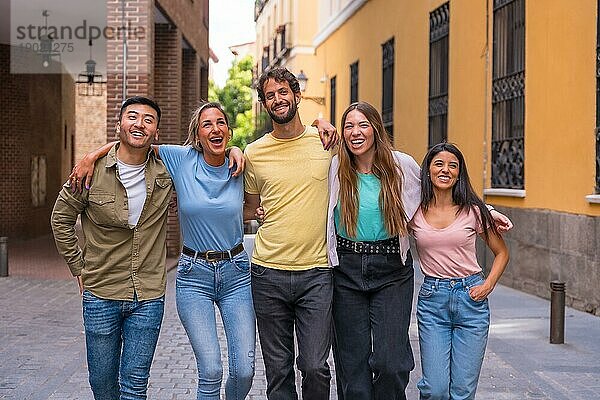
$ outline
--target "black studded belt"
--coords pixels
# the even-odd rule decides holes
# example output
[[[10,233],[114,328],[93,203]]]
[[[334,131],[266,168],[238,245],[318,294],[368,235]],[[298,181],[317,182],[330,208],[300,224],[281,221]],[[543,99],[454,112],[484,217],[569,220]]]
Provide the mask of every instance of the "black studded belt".
[[[345,251],[357,253],[376,254],[400,254],[400,245],[398,236],[383,240],[375,241],[353,241],[337,235],[337,245],[338,249]]]
[[[196,251],[186,247],[187,246],[183,246],[182,251],[183,254],[192,257],[196,258],[200,258],[210,262],[226,260],[229,260],[240,253],[244,250],[243,243],[240,243],[227,251],[220,251],[210,250],[203,252]]]

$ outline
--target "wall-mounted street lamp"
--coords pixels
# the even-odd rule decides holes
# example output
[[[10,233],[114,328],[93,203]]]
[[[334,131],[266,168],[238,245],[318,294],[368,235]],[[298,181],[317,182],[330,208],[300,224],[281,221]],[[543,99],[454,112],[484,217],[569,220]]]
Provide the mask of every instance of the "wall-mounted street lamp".
[[[308,78],[305,73],[301,69],[300,72],[296,77],[299,83],[300,89],[303,94],[301,98],[311,100],[320,105],[325,105],[325,97],[313,96],[305,96],[304,93],[306,89]]]
[[[85,62],[86,70],[80,73],[76,82],[78,87],[78,94],[84,96],[101,96],[103,93],[103,87],[106,82],[103,78],[103,74],[96,72],[96,61],[92,57],[92,39],[89,40],[90,52],[90,59]]]
[[[48,22],[49,10],[43,10],[42,15],[45,20],[45,30],[46,34],[39,37],[39,47],[38,54],[42,56],[42,66],[47,69],[50,65],[50,63],[54,58],[60,63],[60,53],[53,50],[53,37],[48,33]]]

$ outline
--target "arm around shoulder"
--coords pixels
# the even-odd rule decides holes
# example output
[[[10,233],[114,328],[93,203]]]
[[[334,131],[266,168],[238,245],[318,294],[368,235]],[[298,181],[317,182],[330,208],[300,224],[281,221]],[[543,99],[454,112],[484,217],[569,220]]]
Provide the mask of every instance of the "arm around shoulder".
[[[251,194],[247,192],[244,192],[243,220],[245,222],[253,220],[257,218],[256,212],[260,205],[260,194]]]
[[[69,182],[71,183],[73,191],[81,192],[84,188],[82,186],[85,180],[85,188],[89,190],[91,183],[95,164],[98,159],[106,155],[110,150],[110,149],[116,145],[117,141],[113,141],[105,144],[99,148],[88,153],[79,161],[75,164],[69,177]]]

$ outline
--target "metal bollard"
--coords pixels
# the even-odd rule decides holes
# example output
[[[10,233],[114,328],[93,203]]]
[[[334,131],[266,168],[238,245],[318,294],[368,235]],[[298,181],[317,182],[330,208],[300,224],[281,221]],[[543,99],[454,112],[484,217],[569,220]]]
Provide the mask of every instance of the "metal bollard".
[[[550,344],[564,344],[565,312],[565,283],[558,281],[551,281],[550,285],[551,291],[551,304],[550,327]]]
[[[0,277],[8,277],[8,238],[6,237],[0,237]]]

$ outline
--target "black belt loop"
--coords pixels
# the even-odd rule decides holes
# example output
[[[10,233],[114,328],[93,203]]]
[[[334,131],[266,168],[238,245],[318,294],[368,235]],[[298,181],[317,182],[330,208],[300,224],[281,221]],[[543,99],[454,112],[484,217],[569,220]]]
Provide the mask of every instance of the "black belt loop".
[[[220,251],[210,250],[203,252],[196,251],[185,246],[183,246],[182,250],[182,254],[193,257],[196,261],[197,257],[210,262],[226,260],[230,260],[244,250],[243,243],[239,243],[239,244],[228,250],[224,251]]]

